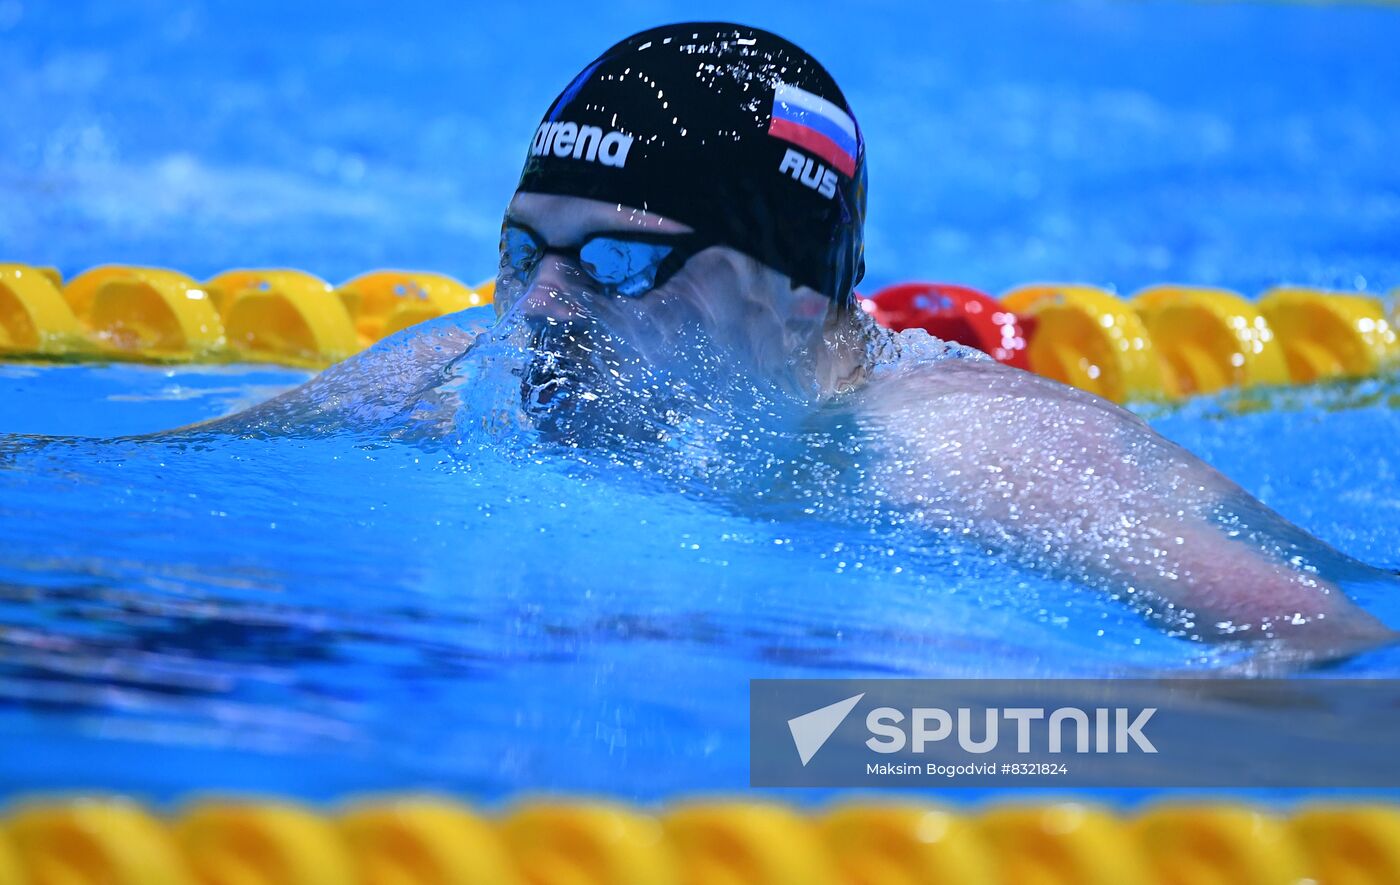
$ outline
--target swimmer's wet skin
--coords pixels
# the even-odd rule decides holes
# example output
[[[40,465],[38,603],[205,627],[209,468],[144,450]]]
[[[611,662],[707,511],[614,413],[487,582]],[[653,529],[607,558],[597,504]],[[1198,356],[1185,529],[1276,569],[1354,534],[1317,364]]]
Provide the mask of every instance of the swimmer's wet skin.
[[[805,411],[811,424],[854,415],[865,475],[845,491],[902,509],[933,535],[977,539],[984,548],[1105,589],[1183,635],[1208,640],[1270,640],[1280,654],[1305,660],[1332,657],[1390,641],[1396,635],[1346,598],[1344,584],[1375,583],[1400,588],[1395,577],[1347,557],[1282,519],[1226,478],[1122,409],[1085,392],[938,343],[918,330],[892,335],[853,308],[853,289],[863,272],[864,144],[849,107],[830,75],[805,52],[767,31],[712,22],[662,27],[623,40],[583,70],[554,102],[533,138],[519,188],[506,213],[496,297],[498,325],[483,339],[525,341],[535,354],[518,370],[518,419],[574,446],[606,438],[579,434],[586,425],[646,427],[653,442],[701,414],[714,422],[713,402],[740,390]],[[295,414],[338,425],[454,399],[463,365],[495,359],[465,331],[441,322],[403,334],[237,421],[240,426]],[[375,365],[393,365],[395,389],[364,390],[358,379],[385,376]],[[655,459],[675,457],[673,450],[655,446]]]

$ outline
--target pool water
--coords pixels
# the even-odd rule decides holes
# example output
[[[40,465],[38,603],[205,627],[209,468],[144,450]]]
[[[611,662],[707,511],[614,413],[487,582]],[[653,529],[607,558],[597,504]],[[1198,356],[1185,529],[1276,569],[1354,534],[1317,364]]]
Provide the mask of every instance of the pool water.
[[[695,495],[673,493],[616,465],[502,449],[480,434],[451,447],[397,434],[396,418],[316,433],[144,435],[233,412],[308,377],[271,367],[0,366],[0,558],[0,788],[114,788],[161,800],[208,788],[260,789],[320,799],[365,789],[431,786],[488,799],[544,788],[653,799],[747,784],[748,679],[781,675],[1113,676],[1220,670],[1239,663],[1239,652],[1168,635],[1104,595],[984,556],[946,557],[906,531],[740,512]],[[846,7],[775,5],[755,21],[810,47],[845,85],[871,146],[871,284],[931,275],[993,289],[1035,278],[1083,278],[1127,289],[1168,278],[1255,290],[1279,281],[1380,288],[1400,282],[1400,172],[1391,160],[1400,146],[1400,13],[1380,8],[1089,3],[883,9],[853,21]],[[57,9],[0,2],[0,79],[11,97],[13,135],[0,141],[0,242],[9,257],[75,271],[106,260],[166,264],[203,276],[229,266],[290,264],[338,280],[377,265],[422,266],[477,280],[492,266],[496,228],[534,122],[558,86],[607,42],[655,21],[696,16],[688,7],[595,9],[578,28],[535,28],[539,7],[447,13],[409,4],[328,9],[147,3]],[[1376,566],[1400,570],[1400,382],[1393,376],[1142,409],[1156,427],[1330,545]],[[1400,675],[1400,650],[1384,649],[1338,663],[1330,673]],[[1379,595],[1358,600],[1390,626],[1400,626],[1400,601]]]
[[[0,782],[19,787],[112,787],[160,798],[208,787],[258,788],[321,797],[375,787],[436,786],[493,798],[536,787],[658,798],[699,789],[740,788],[747,780],[747,690],[750,677],[863,675],[1118,676],[1228,668],[1241,654],[1170,636],[1097,592],[1023,571],[995,559],[951,559],[898,529],[752,516],[681,494],[664,495],[637,474],[563,456],[521,459],[481,438],[447,449],[366,433],[249,438],[213,433],[94,440],[105,425],[138,431],[212,417],[304,376],[265,369],[4,366],[7,418],[32,433],[60,430],[83,435],[10,437],[4,446],[0,614],[3,660]],[[1394,569],[1400,470],[1392,441],[1400,423],[1395,379],[1312,388],[1300,403],[1244,413],[1230,396],[1159,414],[1156,426],[1233,474],[1277,509],[1347,552]],[[1350,659],[1331,671],[1371,676],[1400,674],[1400,650],[1386,649]],[[1395,598],[1360,599],[1391,625],[1400,621]]]

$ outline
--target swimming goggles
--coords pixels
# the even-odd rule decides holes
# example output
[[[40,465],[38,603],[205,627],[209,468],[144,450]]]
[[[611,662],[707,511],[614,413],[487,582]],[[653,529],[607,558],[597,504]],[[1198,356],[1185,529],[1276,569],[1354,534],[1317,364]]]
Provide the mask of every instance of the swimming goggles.
[[[520,280],[528,282],[547,253],[552,253],[572,260],[607,293],[637,299],[668,280],[695,254],[712,243],[696,234],[656,235],[612,232],[590,235],[575,247],[550,246],[536,231],[518,222],[508,221],[502,227],[500,248],[502,268],[511,270]]]

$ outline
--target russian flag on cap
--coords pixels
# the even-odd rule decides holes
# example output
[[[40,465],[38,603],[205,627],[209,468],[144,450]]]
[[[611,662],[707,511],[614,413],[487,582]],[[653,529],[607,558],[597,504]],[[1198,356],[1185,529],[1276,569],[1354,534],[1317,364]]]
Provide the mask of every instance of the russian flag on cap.
[[[777,82],[768,134],[796,145],[824,160],[848,178],[854,174],[858,149],[857,129],[852,118],[839,107],[826,99],[789,84]]]

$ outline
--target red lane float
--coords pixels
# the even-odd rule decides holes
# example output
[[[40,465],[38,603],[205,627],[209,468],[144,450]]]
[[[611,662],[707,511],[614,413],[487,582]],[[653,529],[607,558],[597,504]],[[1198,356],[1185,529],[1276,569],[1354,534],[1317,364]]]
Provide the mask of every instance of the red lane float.
[[[912,328],[920,328],[941,339],[958,342],[981,350],[1000,362],[1023,369],[1029,369],[1027,354],[1029,323],[1005,307],[993,297],[970,287],[941,283],[913,282],[886,287],[867,299],[865,307],[879,323],[896,331]]]

